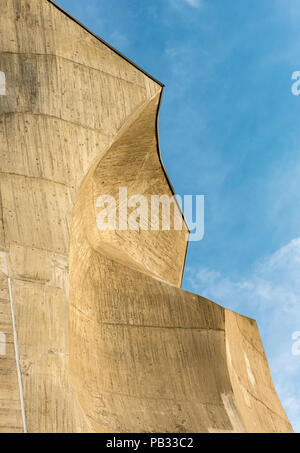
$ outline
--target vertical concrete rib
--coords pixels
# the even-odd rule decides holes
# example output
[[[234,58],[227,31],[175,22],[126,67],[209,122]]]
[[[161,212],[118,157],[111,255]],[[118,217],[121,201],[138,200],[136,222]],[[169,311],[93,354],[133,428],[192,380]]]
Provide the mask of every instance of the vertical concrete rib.
[[[14,347],[15,353],[16,364],[18,380],[19,389],[20,397],[21,409],[23,425],[24,433],[28,433],[27,429],[25,409],[23,389],[22,378],[20,366],[20,361],[18,343],[18,339],[16,327],[14,308],[13,297],[11,278],[8,278],[9,293],[11,312],[13,332]]]

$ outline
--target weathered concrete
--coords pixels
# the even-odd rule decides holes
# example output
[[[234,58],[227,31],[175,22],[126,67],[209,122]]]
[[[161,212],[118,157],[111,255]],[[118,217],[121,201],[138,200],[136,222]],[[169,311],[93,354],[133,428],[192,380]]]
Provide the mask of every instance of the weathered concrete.
[[[162,86],[87,31],[47,0],[0,0],[0,63],[1,85],[0,110],[0,331],[6,342],[6,355],[0,355],[0,432],[111,432],[154,431],[163,432],[235,432],[246,431],[287,432],[292,430],[274,388],[255,321],[226,310],[210,301],[180,289],[185,257],[187,231],[98,231],[95,219],[97,197],[103,193],[116,194],[120,186],[128,188],[128,194],[173,194],[159,156],[157,129],[157,117],[162,91]]]

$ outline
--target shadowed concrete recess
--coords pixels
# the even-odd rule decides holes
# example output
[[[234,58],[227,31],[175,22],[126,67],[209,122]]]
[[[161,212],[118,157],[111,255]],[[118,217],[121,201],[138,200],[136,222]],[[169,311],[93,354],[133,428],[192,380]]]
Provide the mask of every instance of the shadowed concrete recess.
[[[288,432],[292,429],[275,390],[258,330],[255,321],[232,312],[206,299],[181,289],[187,243],[188,230],[152,231],[100,231],[96,225],[97,199],[102,194],[117,195],[120,187],[127,187],[128,195],[141,194],[150,200],[151,195],[175,194],[160,159],[157,121],[163,88],[161,84],[94,35],[49,0],[0,0],[0,334],[0,432]]]

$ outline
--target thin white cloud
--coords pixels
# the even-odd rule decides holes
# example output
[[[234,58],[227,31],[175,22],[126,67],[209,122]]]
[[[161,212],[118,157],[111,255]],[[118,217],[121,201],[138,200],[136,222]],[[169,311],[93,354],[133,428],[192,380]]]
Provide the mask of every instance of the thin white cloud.
[[[300,330],[300,238],[297,238],[267,257],[257,262],[250,273],[246,278],[235,281],[212,269],[203,268],[196,270],[187,268],[187,279],[198,293],[224,306],[257,319],[258,324],[267,354],[273,378],[279,395],[296,432],[300,432],[300,389],[299,385],[300,365],[300,357],[292,354],[293,343],[292,338],[293,332]]]
[[[169,0],[169,4],[174,8],[178,10],[182,7],[182,6],[187,5],[194,8],[201,8],[203,5],[203,0]]]
[[[108,38],[108,42],[116,48],[121,51],[124,52],[129,48],[131,43],[129,37],[116,30],[110,34]]]
[[[187,4],[193,7],[198,8],[202,6],[203,4],[202,0],[184,0]]]

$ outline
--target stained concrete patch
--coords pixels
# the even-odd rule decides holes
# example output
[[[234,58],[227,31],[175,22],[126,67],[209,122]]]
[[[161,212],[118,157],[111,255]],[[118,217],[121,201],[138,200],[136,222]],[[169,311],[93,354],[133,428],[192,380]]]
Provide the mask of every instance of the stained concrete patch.
[[[244,357],[246,365],[247,373],[250,383],[254,386],[256,385],[256,381],[250,365],[250,362],[248,358],[246,353],[244,351]]]
[[[5,96],[6,94],[6,77],[4,72],[0,71],[0,96]]]

